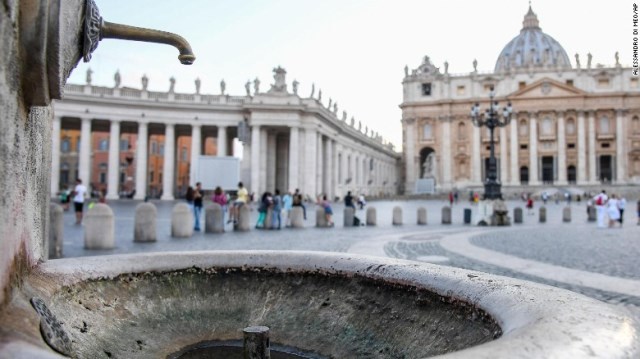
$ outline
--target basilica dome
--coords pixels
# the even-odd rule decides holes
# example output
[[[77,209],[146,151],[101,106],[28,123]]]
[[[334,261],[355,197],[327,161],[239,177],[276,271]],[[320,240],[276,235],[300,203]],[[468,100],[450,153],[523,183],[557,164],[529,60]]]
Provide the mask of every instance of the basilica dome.
[[[515,70],[532,66],[535,68],[550,68],[567,69],[571,68],[569,57],[563,47],[553,38],[543,32],[539,26],[537,15],[533,12],[530,6],[528,11],[524,18],[523,27],[519,34],[508,43],[503,49],[496,62],[495,68],[495,72],[501,72],[511,70]]]

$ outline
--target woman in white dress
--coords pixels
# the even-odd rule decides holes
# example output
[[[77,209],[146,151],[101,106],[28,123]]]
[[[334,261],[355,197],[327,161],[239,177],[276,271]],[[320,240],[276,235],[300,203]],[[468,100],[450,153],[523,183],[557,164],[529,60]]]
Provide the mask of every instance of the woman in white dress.
[[[616,221],[617,222],[620,218],[620,214],[618,206],[618,200],[617,198],[613,193],[607,203],[607,214],[609,218],[609,227],[613,227]]]

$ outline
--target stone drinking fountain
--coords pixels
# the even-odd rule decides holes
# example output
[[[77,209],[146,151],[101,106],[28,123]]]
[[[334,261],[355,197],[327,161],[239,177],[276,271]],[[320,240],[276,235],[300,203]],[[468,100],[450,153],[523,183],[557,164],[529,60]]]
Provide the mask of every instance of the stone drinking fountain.
[[[0,358],[233,358],[420,358],[436,356],[444,358],[523,358],[580,357],[640,358],[639,327],[623,310],[563,289],[466,270],[392,259],[320,252],[224,251],[137,254],[46,260],[49,186],[46,159],[51,147],[51,99],[61,98],[64,82],[81,57],[88,57],[100,38],[111,37],[168,43],[180,49],[180,62],[191,63],[194,59],[187,42],[177,35],[105,23],[91,0],[13,0],[0,7],[0,28],[8,60],[0,56],[0,74],[10,74],[12,81],[1,81],[0,139],[7,154],[0,162],[0,189],[5,194],[0,211]]]

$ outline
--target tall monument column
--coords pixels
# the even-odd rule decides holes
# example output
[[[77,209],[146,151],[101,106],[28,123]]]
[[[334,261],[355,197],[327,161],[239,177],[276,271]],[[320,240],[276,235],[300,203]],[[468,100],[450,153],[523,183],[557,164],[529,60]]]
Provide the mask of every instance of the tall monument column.
[[[586,154],[587,150],[585,142],[586,135],[585,132],[585,120],[583,111],[578,111],[577,137],[577,152],[578,156],[577,167],[577,185],[583,185],[587,183],[586,170],[587,165],[586,158]]]
[[[616,182],[621,184],[626,182],[626,165],[625,161],[627,157],[625,154],[625,144],[626,138],[624,130],[624,110],[617,110],[616,117]]]
[[[596,152],[596,140],[595,119],[595,115],[594,111],[589,111],[588,118],[588,161],[589,171],[588,169],[589,176],[588,181],[592,184],[598,183],[598,180],[596,170],[596,159],[597,161]]]
[[[196,123],[192,124],[191,145],[191,153],[190,164],[189,181],[190,185],[195,186],[196,181],[197,182],[202,180],[197,177],[198,168],[199,164],[199,156],[201,155],[202,145],[202,132],[200,124]]]
[[[558,185],[567,185],[567,174],[566,155],[567,147],[566,145],[565,128],[564,112],[558,112],[558,125],[557,142],[558,146],[557,150],[558,154]]]
[[[91,146],[91,119],[87,118],[82,118],[81,122],[81,126],[79,162],[79,177],[89,190],[90,188],[91,181],[90,174],[90,168]]]
[[[516,186],[520,185],[519,172],[519,160],[518,125],[518,121],[515,115],[510,122],[510,149],[510,181],[511,185]]]
[[[218,157],[222,157],[227,156],[227,130],[226,132],[227,127],[225,126],[218,126],[217,150],[217,155]]]
[[[539,179],[538,160],[538,145],[537,123],[536,112],[532,112],[530,115],[529,148],[530,162],[529,185],[539,185],[540,183]]]
[[[148,125],[145,121],[141,123],[138,123],[138,133],[136,147],[136,192],[134,196],[135,199],[144,199],[147,194],[147,174],[148,170],[147,166],[148,146]]]
[[[165,124],[165,145],[163,167],[163,192],[161,198],[163,200],[173,200],[174,198],[175,160],[175,125],[171,123]]]
[[[289,181],[288,179],[289,189],[282,189],[285,191],[290,190],[294,190],[299,187],[299,180],[298,182],[299,174],[299,128],[295,126],[290,127],[289,150]]]
[[[108,156],[108,185],[106,198],[110,200],[119,198],[118,192],[119,186],[120,151],[120,122],[117,120],[112,120],[110,123],[109,151]]]
[[[52,124],[52,131],[51,135],[52,141],[52,147],[51,184],[51,192],[50,196],[54,197],[60,189],[60,154],[61,122],[61,118],[58,116],[54,116]]]

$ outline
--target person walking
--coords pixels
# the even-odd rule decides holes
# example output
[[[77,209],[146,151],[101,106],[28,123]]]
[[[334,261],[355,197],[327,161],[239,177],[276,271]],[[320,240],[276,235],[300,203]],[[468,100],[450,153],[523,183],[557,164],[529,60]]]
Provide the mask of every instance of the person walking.
[[[281,228],[281,221],[282,203],[282,199],[280,195],[280,192],[277,188],[273,197],[272,214],[271,221],[272,219],[271,229],[275,229],[280,230]],[[277,227],[276,225],[277,222]]]
[[[317,203],[322,207],[323,207],[326,221],[328,227],[333,227],[334,225],[332,218],[333,212],[329,201],[328,200],[326,195],[323,195],[321,199],[319,199]]]
[[[291,212],[293,204],[293,198],[291,194],[291,191],[288,191],[283,197],[283,205],[286,216],[286,221],[285,226],[289,228],[292,224],[291,223]]]
[[[450,205],[450,207],[452,207],[454,202],[454,196],[453,192],[449,192],[448,197]]]
[[[606,228],[605,221],[605,216],[606,208],[605,206],[608,200],[608,197],[605,190],[603,190],[593,198],[594,203],[596,207],[597,219],[597,228]]]
[[[624,212],[626,205],[627,202],[625,197],[624,196],[620,196],[620,198],[618,201],[618,207],[620,215],[619,222],[621,227],[623,224],[623,218]]]
[[[232,223],[237,224],[239,216],[239,211],[241,207],[249,202],[249,197],[248,190],[244,187],[242,182],[238,183],[237,197],[233,204],[230,208],[230,214],[227,223]]]
[[[270,192],[264,192],[261,198],[258,209],[259,215],[255,228],[258,229],[262,228],[263,230],[265,227],[265,221],[267,214],[268,210],[272,204],[272,198]]]
[[[76,185],[73,192],[73,198],[76,220],[75,224],[79,226],[82,222],[83,216],[83,210],[85,199],[87,195],[87,188],[82,183],[82,181],[79,177],[76,181]]]
[[[528,195],[526,206],[527,210],[527,213],[530,215],[534,215],[533,208],[534,203],[533,201],[533,197],[530,195]]]
[[[609,218],[609,228],[613,228],[616,222],[618,222],[620,218],[620,214],[618,206],[618,200],[615,194],[612,194],[608,201],[606,205],[607,207],[606,211]]]
[[[203,197],[201,183],[197,181],[194,191],[193,195],[194,197],[193,202],[194,222],[194,231],[200,231],[200,219],[202,211],[203,205]]]

